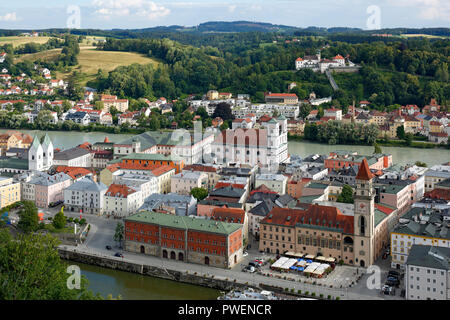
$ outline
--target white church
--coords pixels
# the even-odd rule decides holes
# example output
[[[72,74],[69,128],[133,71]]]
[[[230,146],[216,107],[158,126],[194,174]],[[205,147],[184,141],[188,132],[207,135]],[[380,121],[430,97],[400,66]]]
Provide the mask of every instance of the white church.
[[[53,165],[54,149],[53,144],[48,135],[46,133],[42,140],[35,136],[31,145],[28,151],[28,166],[29,170],[33,170],[44,171],[49,169]]]
[[[278,169],[278,164],[289,162],[287,131],[287,119],[282,115],[277,118],[268,118],[268,121],[260,123],[259,128],[242,128],[228,129],[221,132],[215,139],[211,146],[211,150],[216,163],[232,163],[247,164],[253,166],[257,165],[261,168],[269,170],[274,168]]]

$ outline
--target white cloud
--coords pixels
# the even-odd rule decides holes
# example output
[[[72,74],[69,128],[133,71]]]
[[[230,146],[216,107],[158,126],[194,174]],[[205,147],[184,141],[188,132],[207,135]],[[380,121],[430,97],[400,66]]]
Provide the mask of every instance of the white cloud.
[[[250,9],[253,11],[261,11],[262,9],[261,5],[254,4],[252,5],[251,5]]]
[[[450,21],[450,2],[447,0],[388,0],[388,4],[399,7],[412,7],[416,8],[420,11],[417,17],[427,20],[439,20]]]
[[[228,7],[228,11],[230,12],[234,12],[237,7],[236,5],[231,5],[229,6]]]
[[[8,21],[13,22],[11,21],[16,21],[18,20],[16,14],[16,12],[11,12],[13,13],[6,13],[5,15],[1,16],[0,17],[0,21]]]
[[[132,16],[143,17],[148,19],[153,20],[164,17],[170,14],[170,9],[158,4],[153,1],[145,0],[93,0],[93,6],[96,7],[95,13],[107,19],[114,17]]]

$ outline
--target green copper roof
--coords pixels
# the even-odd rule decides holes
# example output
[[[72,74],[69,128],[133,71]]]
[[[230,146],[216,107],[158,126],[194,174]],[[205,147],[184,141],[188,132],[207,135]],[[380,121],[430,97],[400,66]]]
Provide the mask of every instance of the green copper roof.
[[[4,159],[0,159],[0,168],[17,169],[24,170],[28,170],[28,160],[24,159],[10,158],[6,158]]]
[[[47,133],[46,133],[43,139],[42,144],[45,147],[50,145],[51,143],[51,141]]]
[[[277,124],[278,123],[273,117],[272,119],[267,122],[269,123],[273,123]]]
[[[174,215],[155,212],[141,212],[124,219],[126,221],[146,223],[155,224],[167,227],[200,231],[224,235],[229,235],[242,228],[242,224],[233,223],[229,223],[207,219],[203,219],[192,217]]]
[[[184,158],[178,157],[180,156],[174,155],[166,156],[162,154],[151,154],[137,153],[133,153],[121,158],[122,159],[144,160],[167,161],[179,161],[183,159]]]
[[[287,120],[285,116],[281,114],[277,119],[280,120]]]
[[[35,135],[31,146],[32,147],[33,147],[37,149],[40,145],[40,141],[39,141],[40,139],[36,136]]]

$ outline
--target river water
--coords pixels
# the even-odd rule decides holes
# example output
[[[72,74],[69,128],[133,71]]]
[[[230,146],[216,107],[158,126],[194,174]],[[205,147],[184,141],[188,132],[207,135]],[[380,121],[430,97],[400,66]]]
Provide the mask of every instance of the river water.
[[[123,300],[216,300],[220,293],[220,291],[214,289],[187,284],[143,275],[110,269],[79,263],[75,263],[81,268],[81,274],[85,276],[89,281],[89,289],[95,293],[98,293],[105,298],[110,294],[114,297],[121,296]]]
[[[111,294],[115,297],[121,295],[122,299],[131,300],[135,299],[146,300],[183,300],[187,299],[214,300],[220,295],[219,291],[212,289],[131,273],[82,264],[78,264],[90,283],[90,289],[95,293],[99,293],[105,297]],[[406,164],[421,161],[426,163],[430,166],[450,161],[450,151],[445,149],[427,149],[382,147],[383,153],[392,153],[394,163]],[[111,142],[118,142],[131,136],[130,134],[110,134],[99,132],[88,133],[75,131],[71,132],[63,132],[49,131],[48,133],[56,148],[65,149],[73,147],[85,142],[93,143],[104,140],[107,135]],[[313,154],[327,154],[332,151],[341,150],[351,150],[363,155],[371,155],[373,151],[373,146],[331,145],[306,142],[290,141],[289,146],[289,153],[299,155],[303,157]],[[20,130],[33,136],[37,133],[40,137],[44,132],[40,131]],[[0,133],[9,131],[2,129]]]
[[[425,149],[401,147],[381,147],[383,153],[392,154],[394,163],[403,164],[410,164],[418,161],[425,162],[430,167],[436,164],[440,164],[450,161],[450,150],[441,148],[431,149]],[[53,142],[55,148],[65,149],[73,147],[85,142],[93,143],[104,140],[106,136],[113,142],[118,142],[131,136],[130,134],[113,134],[98,132],[77,132],[79,131],[66,132],[48,131],[49,136]],[[304,157],[313,154],[327,154],[332,151],[341,150],[357,151],[360,155],[372,155],[374,147],[370,146],[340,145],[331,145],[307,142],[290,141],[288,149],[290,154],[296,154]],[[36,134],[41,135],[45,132],[36,130],[20,130],[33,136]],[[3,128],[0,133],[7,132]]]

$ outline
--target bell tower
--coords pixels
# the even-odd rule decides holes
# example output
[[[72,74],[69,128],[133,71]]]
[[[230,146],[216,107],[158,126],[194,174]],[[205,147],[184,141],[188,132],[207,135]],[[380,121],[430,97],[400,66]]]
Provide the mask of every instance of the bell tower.
[[[374,202],[375,195],[373,187],[373,180],[374,176],[370,171],[367,160],[364,157],[356,177],[356,187],[354,195],[354,243],[355,265],[363,267],[367,267],[373,264],[375,255],[374,250],[375,246],[374,241],[374,234],[375,226],[374,217],[375,213]]]

